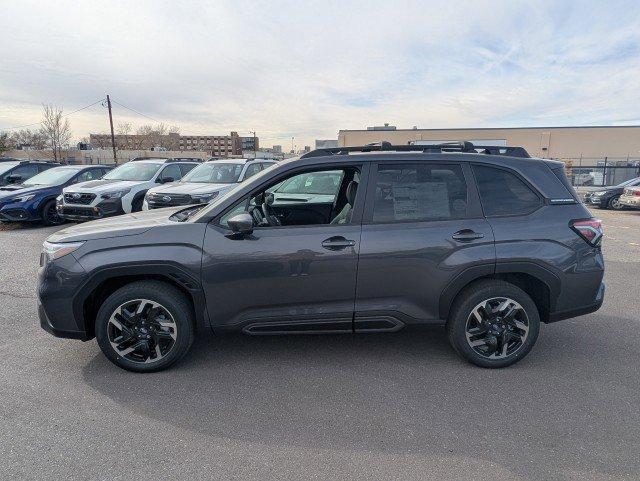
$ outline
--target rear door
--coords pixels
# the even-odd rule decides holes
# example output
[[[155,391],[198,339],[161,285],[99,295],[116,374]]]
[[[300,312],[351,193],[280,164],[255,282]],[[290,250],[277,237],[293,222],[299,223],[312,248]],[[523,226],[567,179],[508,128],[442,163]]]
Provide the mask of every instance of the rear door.
[[[441,318],[441,302],[448,289],[470,272],[490,274],[494,271],[495,257],[494,237],[490,225],[482,214],[470,167],[464,162],[394,162],[390,160],[373,166],[367,194],[360,249],[354,326],[356,331],[373,330],[396,330],[404,324],[429,321]]]

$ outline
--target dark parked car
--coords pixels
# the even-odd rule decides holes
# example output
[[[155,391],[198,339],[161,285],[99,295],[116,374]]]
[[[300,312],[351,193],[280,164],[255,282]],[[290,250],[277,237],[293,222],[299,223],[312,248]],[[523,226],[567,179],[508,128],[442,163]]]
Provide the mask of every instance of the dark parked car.
[[[614,186],[602,187],[603,188],[586,193],[584,199],[585,203],[599,208],[608,209],[620,210],[625,208],[625,205],[620,202],[620,198],[626,187],[640,186],[640,176],[626,181]]]
[[[95,166],[77,165],[75,166],[62,166],[54,167],[32,177],[20,184],[13,184],[0,187],[0,221],[22,222],[41,221],[46,225],[56,225],[65,222],[58,215],[56,207],[56,199],[62,192],[63,188],[72,184],[102,177],[110,168],[105,166]]]
[[[298,159],[287,160],[261,172],[207,206],[170,208],[131,214],[64,229],[47,238],[41,258],[38,293],[40,325],[55,336],[88,340],[95,336],[106,357],[122,368],[144,372],[166,368],[187,353],[196,329],[233,330],[251,334],[394,332],[406,326],[444,322],[451,344],[462,357],[482,367],[503,367],[522,359],[533,347],[541,325],[596,311],[602,304],[604,293],[600,221],[593,218],[569,185],[561,162],[476,153],[461,143],[460,152],[436,152],[437,146],[381,146],[316,150]],[[278,188],[292,184],[298,186],[285,196]]]
[[[42,172],[51,168],[59,166],[60,164],[49,162],[22,160],[17,159],[0,163],[0,186],[3,186],[11,184],[19,184]]]

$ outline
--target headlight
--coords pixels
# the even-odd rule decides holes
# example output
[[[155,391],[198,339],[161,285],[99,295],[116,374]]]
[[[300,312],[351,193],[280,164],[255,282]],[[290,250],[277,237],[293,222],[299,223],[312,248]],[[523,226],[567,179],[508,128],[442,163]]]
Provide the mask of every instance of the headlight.
[[[219,192],[215,192],[210,194],[194,195],[191,196],[193,200],[199,203],[208,203],[219,195]]]
[[[122,197],[129,193],[131,189],[125,189],[125,190],[103,193],[101,196],[102,199],[117,199]]]
[[[30,194],[32,195],[26,195],[12,198],[10,201],[11,202],[16,203],[25,202],[34,198],[35,194]]]
[[[56,259],[73,252],[82,246],[85,242],[57,243],[53,243],[46,241],[43,244],[43,249],[42,254],[45,261],[49,262]]]
[[[607,191],[597,191],[599,192],[595,192],[591,195],[597,196],[601,196],[607,193],[605,192]]]

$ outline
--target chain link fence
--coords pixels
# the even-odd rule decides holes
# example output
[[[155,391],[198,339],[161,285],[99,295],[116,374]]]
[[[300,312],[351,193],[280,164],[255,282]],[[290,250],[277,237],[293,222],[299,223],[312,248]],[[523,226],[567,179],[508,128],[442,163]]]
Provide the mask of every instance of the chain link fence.
[[[617,185],[627,180],[640,176],[640,158],[592,158],[558,159],[565,162],[566,166],[567,176],[574,187],[600,187]]]

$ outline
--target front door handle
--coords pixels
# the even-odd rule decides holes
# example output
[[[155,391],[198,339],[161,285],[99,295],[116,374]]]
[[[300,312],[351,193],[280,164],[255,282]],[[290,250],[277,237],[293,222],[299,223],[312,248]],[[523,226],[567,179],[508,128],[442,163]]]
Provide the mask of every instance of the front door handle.
[[[354,240],[349,240],[344,237],[340,236],[334,236],[324,240],[321,244],[323,248],[330,250],[339,250],[344,249],[348,247],[352,247],[356,244]]]
[[[468,242],[474,240],[483,238],[485,234],[475,232],[471,229],[463,229],[458,231],[452,235],[452,239],[462,242]]]

